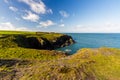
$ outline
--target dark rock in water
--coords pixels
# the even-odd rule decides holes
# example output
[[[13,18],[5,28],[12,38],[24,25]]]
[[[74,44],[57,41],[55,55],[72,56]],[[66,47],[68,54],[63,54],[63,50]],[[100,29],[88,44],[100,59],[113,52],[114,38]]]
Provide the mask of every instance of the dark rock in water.
[[[52,42],[52,44],[54,47],[54,49],[57,48],[68,46],[76,42],[71,38],[73,37],[66,35],[64,35],[56,39],[56,41]]]

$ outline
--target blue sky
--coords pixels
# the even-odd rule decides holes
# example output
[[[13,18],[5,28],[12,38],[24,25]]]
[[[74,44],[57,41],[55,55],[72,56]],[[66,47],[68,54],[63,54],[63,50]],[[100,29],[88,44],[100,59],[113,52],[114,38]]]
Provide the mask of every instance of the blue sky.
[[[120,0],[0,0],[0,30],[20,30],[39,31],[43,31],[59,32],[66,32],[85,33],[116,33],[120,32]]]

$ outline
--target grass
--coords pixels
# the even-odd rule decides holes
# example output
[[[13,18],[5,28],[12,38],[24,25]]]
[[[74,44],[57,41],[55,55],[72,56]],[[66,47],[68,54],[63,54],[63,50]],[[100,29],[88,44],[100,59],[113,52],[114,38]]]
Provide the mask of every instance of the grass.
[[[0,49],[0,59],[13,59],[28,60],[36,60],[47,61],[55,59],[58,59],[66,56],[66,54],[65,53],[52,50],[51,51],[47,50],[38,50],[34,49],[20,48],[8,48],[6,49],[5,47],[4,49]]]
[[[46,35],[42,35],[42,37],[46,37],[47,39],[51,41],[57,39],[57,38],[62,36],[64,34],[44,34]]]
[[[119,49],[109,48],[101,48],[97,49],[92,49],[94,50],[90,49],[83,49],[79,51],[78,50],[78,54],[76,54],[73,56],[73,60],[74,58],[82,63],[86,63],[87,61],[88,65],[87,63],[86,66],[90,72],[94,74],[98,80],[120,80],[120,51]]]
[[[3,35],[8,34],[6,35],[11,34],[18,34],[16,35],[21,34],[36,34],[36,32],[32,32],[24,31],[7,31],[1,30],[0,33],[1,34]]]
[[[35,56],[38,57],[38,61],[37,58],[33,58],[33,61],[28,55],[27,62],[28,60],[27,64],[24,64],[22,63],[26,61],[20,62],[22,61],[24,57],[22,59],[22,57],[17,59],[17,56],[16,59],[16,60],[20,60],[13,65],[9,67],[7,67],[4,65],[0,67],[1,72],[3,75],[2,71],[4,71],[8,72],[3,74],[8,76],[4,76],[0,75],[5,79],[8,78],[10,79],[12,75],[8,75],[11,74],[15,74],[14,79],[29,80],[36,80],[40,79],[47,80],[80,80],[78,79],[85,80],[120,80],[120,50],[118,49],[111,48],[107,48],[91,49],[86,48],[82,49],[75,54],[70,56],[63,57],[55,59],[48,59],[48,61],[43,62],[39,61],[39,56]],[[10,60],[14,59],[13,62],[15,59],[16,58],[12,58],[9,57],[11,56],[5,56],[6,58],[2,58],[2,59],[4,63],[4,59],[5,59],[8,57],[9,60],[9,58],[11,59]],[[30,52],[27,53],[30,55],[32,55],[28,53]],[[8,62],[10,63],[10,61],[7,61]],[[13,72],[16,71],[18,72]],[[24,55],[26,55],[25,53]],[[54,57],[56,57],[55,55]]]

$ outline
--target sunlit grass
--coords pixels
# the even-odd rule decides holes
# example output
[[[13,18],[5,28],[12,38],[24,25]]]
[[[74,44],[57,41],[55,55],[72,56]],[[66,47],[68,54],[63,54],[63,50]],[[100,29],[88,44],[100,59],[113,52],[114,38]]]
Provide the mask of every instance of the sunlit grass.
[[[65,53],[59,52],[52,50],[51,51],[47,50],[43,50],[29,49],[25,48],[27,49],[23,48],[6,48],[4,49],[0,49],[0,59],[21,59],[26,60],[24,59],[31,60],[43,60],[41,61],[47,60],[51,60],[60,58],[65,56]]]
[[[19,72],[20,73],[24,75],[20,77],[18,76],[17,75],[18,79],[26,80],[31,80],[35,79],[36,80],[40,79],[51,80],[57,79],[58,80],[80,80],[78,79],[87,80],[85,79],[92,80],[120,80],[120,51],[119,49],[109,48],[90,49],[89,49],[85,48],[86,49],[82,49],[75,54],[70,56],[62,57],[62,56],[58,58],[52,58],[51,60],[51,55],[48,56],[50,58],[42,58],[40,59],[39,55],[38,55],[36,59],[32,57],[36,54],[42,54],[38,51],[31,50],[29,51],[25,51],[24,49],[22,50],[24,54],[23,55],[27,57],[22,57],[18,59],[20,60],[27,59],[29,62],[29,58],[31,63],[30,65],[29,63],[23,66],[19,65],[15,64],[17,65],[12,66],[12,69],[10,70],[19,69],[20,69]],[[19,54],[21,50],[19,48],[16,53],[17,53],[19,57]],[[45,60],[49,60],[45,62],[40,62],[41,60],[41,59]],[[2,59],[9,58],[10,58],[10,55],[8,56],[6,56]],[[8,50],[12,52],[10,52],[8,53],[14,52],[11,50],[13,49],[8,49]],[[16,59],[19,58],[15,55],[14,54],[14,58],[16,57]],[[2,67],[1,70],[6,68]],[[35,53],[34,55],[31,53],[33,52]],[[47,56],[46,55],[41,56],[43,57]],[[27,53],[29,54],[26,55],[26,53]],[[43,53],[41,53],[44,54],[44,50]],[[12,60],[13,57],[11,57]],[[14,48],[13,50],[15,51]],[[48,54],[50,53],[45,53]],[[52,56],[55,57],[57,56]],[[2,51],[1,49],[0,51]],[[11,53],[13,54],[15,53]],[[34,60],[31,60],[32,59]]]
[[[8,34],[6,35],[11,34],[36,34],[36,32],[24,31],[8,31],[0,30],[0,34],[5,34],[3,35]]]

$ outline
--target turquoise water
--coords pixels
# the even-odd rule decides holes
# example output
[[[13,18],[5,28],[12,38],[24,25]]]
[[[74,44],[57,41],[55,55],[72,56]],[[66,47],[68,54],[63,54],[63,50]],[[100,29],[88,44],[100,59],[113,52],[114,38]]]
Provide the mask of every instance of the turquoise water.
[[[68,35],[72,36],[72,38],[77,42],[75,44],[62,48],[56,49],[59,50],[69,52],[71,54],[75,53],[76,51],[82,48],[94,48],[105,47],[120,48],[120,34],[114,33],[103,33],[105,34],[101,33],[103,34],[97,33],[65,33]]]

